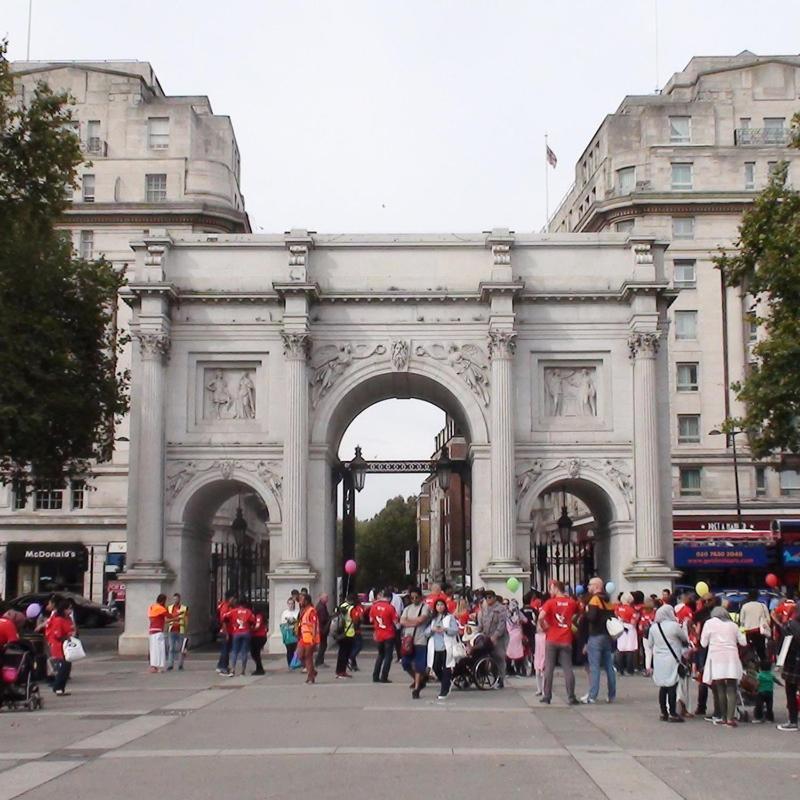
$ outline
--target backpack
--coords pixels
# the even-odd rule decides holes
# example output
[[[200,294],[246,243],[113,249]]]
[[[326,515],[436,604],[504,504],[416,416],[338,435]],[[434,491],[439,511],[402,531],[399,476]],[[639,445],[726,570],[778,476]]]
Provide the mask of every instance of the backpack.
[[[344,624],[341,613],[337,612],[331,619],[329,635],[337,642],[343,638],[344,634]]]

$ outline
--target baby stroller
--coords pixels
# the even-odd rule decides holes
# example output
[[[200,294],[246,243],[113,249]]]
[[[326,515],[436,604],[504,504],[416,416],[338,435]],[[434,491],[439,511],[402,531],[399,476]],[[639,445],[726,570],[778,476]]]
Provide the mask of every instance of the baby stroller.
[[[33,659],[29,650],[10,643],[0,657],[0,709],[5,706],[10,710],[16,710],[23,708],[29,711],[42,708],[42,700],[39,692],[39,688],[34,679],[33,668]]]
[[[456,663],[453,670],[452,681],[454,686],[460,690],[467,689],[472,685],[481,690],[493,689],[499,680],[499,671],[491,656],[493,648],[489,639],[482,634],[478,633],[469,638],[466,634],[463,639],[467,652],[467,656]]]

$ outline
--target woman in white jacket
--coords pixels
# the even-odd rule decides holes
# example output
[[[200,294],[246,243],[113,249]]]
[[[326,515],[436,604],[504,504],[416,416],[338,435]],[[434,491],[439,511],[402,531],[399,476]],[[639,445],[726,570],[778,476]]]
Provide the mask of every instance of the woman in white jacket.
[[[447,612],[446,600],[438,599],[435,604],[433,617],[425,632],[428,637],[427,650],[427,665],[434,673],[440,681],[440,691],[438,699],[443,700],[449,695],[452,675],[452,670],[455,665],[455,660],[453,647],[456,641],[458,633],[458,623],[456,617]]]
[[[725,609],[716,606],[711,613],[711,617],[704,625],[701,636],[700,647],[708,647],[708,653],[703,674],[703,682],[712,686],[720,713],[720,718],[714,718],[714,724],[725,724],[732,727],[736,727],[735,715],[738,683],[743,673],[738,648],[746,645],[746,639]]]

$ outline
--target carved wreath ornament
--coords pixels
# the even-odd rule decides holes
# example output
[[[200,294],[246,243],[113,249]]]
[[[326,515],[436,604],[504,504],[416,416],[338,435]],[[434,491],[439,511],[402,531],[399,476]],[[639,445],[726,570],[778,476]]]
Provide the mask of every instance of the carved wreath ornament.
[[[477,345],[471,344],[458,345],[453,342],[446,346],[440,344],[418,345],[415,349],[415,355],[420,358],[429,357],[435,360],[446,362],[478,398],[485,407],[489,407],[490,399],[489,365],[486,355]]]

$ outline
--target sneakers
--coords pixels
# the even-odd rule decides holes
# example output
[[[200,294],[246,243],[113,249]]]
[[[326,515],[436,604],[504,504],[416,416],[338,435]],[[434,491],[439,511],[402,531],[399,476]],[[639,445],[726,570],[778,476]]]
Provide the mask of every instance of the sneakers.
[[[337,673],[336,675],[336,679],[350,679],[353,677],[351,674],[345,673]]]
[[[779,724],[775,727],[781,731],[798,731],[798,723],[787,722],[785,723]]]
[[[420,697],[420,689],[414,689],[411,694],[413,699],[419,699]]]
[[[755,718],[751,720],[751,724],[762,724],[766,721],[762,718]]]
[[[539,701],[541,703],[546,704],[550,704],[552,699],[542,696]]]
[[[596,703],[596,699],[591,698],[588,694],[583,696],[580,699],[580,703],[583,704],[594,704]]]
[[[725,720],[721,718],[715,717],[713,718],[712,719],[712,724],[718,726],[727,726],[729,723]]]
[[[61,689],[59,690],[55,690],[54,693],[57,696],[69,696],[70,694],[71,693],[65,690]],[[796,730],[796,725],[795,728]]]
[[[572,696],[572,697],[568,698],[568,705],[572,706],[579,705],[579,701],[576,697]]]
[[[711,715],[706,715],[708,716],[704,716],[704,720],[713,724],[718,724],[723,721],[721,718]]]

